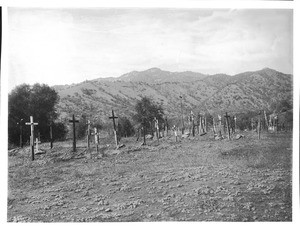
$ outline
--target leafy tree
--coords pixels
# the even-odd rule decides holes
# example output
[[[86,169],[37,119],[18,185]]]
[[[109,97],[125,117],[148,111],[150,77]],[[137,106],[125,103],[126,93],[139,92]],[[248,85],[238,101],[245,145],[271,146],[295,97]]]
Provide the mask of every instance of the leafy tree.
[[[134,135],[135,131],[133,126],[128,118],[124,117],[119,117],[118,122],[118,135],[122,137],[129,137]]]
[[[10,92],[8,99],[8,135],[9,143],[15,144],[19,144],[19,136],[20,132],[18,129],[21,118],[23,120],[22,124],[24,125],[24,122],[28,122],[31,116],[33,116],[35,122],[39,124],[36,128],[36,132],[40,132],[41,140],[49,140],[49,128],[48,124],[52,119],[54,121],[57,117],[57,115],[55,107],[59,100],[59,97],[56,91],[47,85],[43,84],[42,85],[37,83],[32,86],[27,84],[23,84],[18,86]],[[30,131],[30,127],[23,127],[24,139],[29,140]]]
[[[274,111],[272,112],[277,113],[284,112],[293,108],[292,104],[290,104],[290,102],[286,100],[280,100],[282,101],[277,101],[272,103],[270,106],[271,111]]]
[[[137,102],[135,106],[135,109],[136,113],[133,117],[136,122],[141,124],[142,126],[147,128],[147,132],[149,133],[149,132],[153,133],[152,128],[154,124],[153,123],[155,116],[158,121],[161,128],[162,125],[164,120],[163,115],[164,114],[163,109],[161,104],[158,104],[154,102],[154,101],[147,97],[142,97],[142,99]]]
[[[80,139],[84,138],[87,134],[88,124],[87,126],[88,121],[86,115],[83,114],[79,120],[79,124],[78,122],[75,127],[76,131],[76,137]]]
[[[66,125],[60,122],[55,122],[53,125],[53,140],[60,141],[66,140],[65,139],[68,132]]]

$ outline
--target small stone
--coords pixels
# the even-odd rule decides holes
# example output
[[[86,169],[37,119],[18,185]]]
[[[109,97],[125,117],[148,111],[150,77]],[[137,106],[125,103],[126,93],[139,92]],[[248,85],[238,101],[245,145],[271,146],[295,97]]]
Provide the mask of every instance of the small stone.
[[[109,212],[113,211],[109,208],[105,209],[105,212]]]

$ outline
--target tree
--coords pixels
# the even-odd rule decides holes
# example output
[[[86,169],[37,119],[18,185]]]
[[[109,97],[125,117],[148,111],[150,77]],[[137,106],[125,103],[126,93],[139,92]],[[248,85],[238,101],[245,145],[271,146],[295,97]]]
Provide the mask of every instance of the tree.
[[[270,106],[271,111],[274,111],[272,112],[277,113],[284,112],[293,108],[289,101],[285,100],[280,100],[282,101],[277,101],[272,103]]]
[[[122,137],[129,137],[134,135],[135,131],[133,126],[128,118],[124,117],[119,117],[118,120],[118,135]]]
[[[154,101],[147,97],[142,97],[142,99],[137,102],[135,106],[135,109],[136,113],[133,117],[136,122],[141,124],[142,126],[147,128],[148,132],[149,132],[153,133],[152,129],[154,118],[158,120],[160,128],[164,121],[163,116],[164,112],[163,111],[162,105],[155,103]]]
[[[30,127],[25,127],[24,123],[29,121],[30,116],[33,116],[35,122],[38,122],[38,124],[36,132],[40,132],[41,140],[48,140],[50,136],[49,135],[49,125],[50,121],[54,121],[57,117],[57,115],[55,107],[59,100],[59,97],[56,91],[47,85],[43,84],[42,85],[37,83],[32,86],[27,84],[23,84],[18,86],[10,92],[8,99],[8,136],[9,142],[16,145],[19,144],[19,138],[20,132],[18,129],[21,118],[22,119],[24,138],[26,140],[28,140],[30,135]]]

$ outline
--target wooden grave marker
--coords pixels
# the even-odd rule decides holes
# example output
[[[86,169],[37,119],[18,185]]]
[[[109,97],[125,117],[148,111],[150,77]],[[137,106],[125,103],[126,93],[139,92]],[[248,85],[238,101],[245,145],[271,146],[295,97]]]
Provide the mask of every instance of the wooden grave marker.
[[[228,118],[230,118],[230,117],[227,113],[227,111],[225,115],[226,121],[228,134],[228,138],[230,141],[231,137],[230,139],[230,133],[229,122]]]
[[[194,131],[195,126],[194,119],[194,114],[192,110],[191,112],[191,119],[190,117],[191,121],[192,127],[192,132],[193,138],[195,135],[195,129]]]
[[[159,141],[159,135],[160,137],[159,132],[159,127],[158,120],[155,116],[154,118],[153,122],[154,120],[154,125],[157,139],[158,143]]]
[[[49,131],[50,135],[50,149],[54,148],[53,147],[53,122],[52,120],[49,124],[50,132]]]
[[[88,127],[87,132],[87,148],[90,148],[90,134],[91,128],[90,130],[91,123],[89,119],[87,122]]]
[[[79,120],[76,120],[74,114],[73,115],[71,120],[68,121],[73,124],[73,152],[77,151],[76,150],[76,132],[75,123],[79,123]]]
[[[119,118],[114,115],[114,111],[112,109],[112,116],[108,118],[113,120],[114,137],[115,137],[116,148],[118,148],[118,141],[116,127],[115,119]]]
[[[260,136],[261,133],[261,112],[260,110],[258,117],[258,125],[257,126],[258,138],[260,141],[261,135]]]
[[[34,126],[39,124],[37,122],[36,124],[33,120],[33,116],[30,116],[30,122],[27,122],[24,124],[29,125],[30,125],[31,129],[30,144],[31,147],[32,161],[34,161]]]

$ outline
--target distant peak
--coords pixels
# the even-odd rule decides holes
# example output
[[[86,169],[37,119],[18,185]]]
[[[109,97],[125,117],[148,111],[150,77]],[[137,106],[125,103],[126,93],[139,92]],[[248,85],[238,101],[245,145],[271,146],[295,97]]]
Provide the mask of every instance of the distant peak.
[[[154,68],[151,68],[145,71],[155,72],[160,71],[162,71],[162,70],[156,67],[152,67]]]
[[[276,71],[276,70],[266,67],[261,70],[262,71]]]

